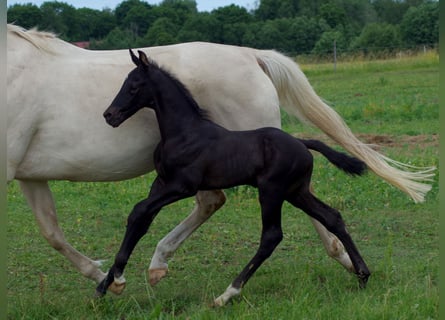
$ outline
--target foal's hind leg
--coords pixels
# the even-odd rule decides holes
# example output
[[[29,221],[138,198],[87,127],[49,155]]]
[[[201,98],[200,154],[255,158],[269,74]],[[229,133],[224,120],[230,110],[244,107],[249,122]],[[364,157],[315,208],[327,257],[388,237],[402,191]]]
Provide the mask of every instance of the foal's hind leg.
[[[272,253],[277,246],[281,241],[283,237],[281,222],[281,211],[283,200],[279,198],[280,192],[265,192],[260,189],[259,193],[262,212],[262,234],[259,248],[256,254],[242,271],[221,296],[215,299],[214,304],[217,306],[223,306],[233,297],[240,294],[242,288],[261,265]]]
[[[166,276],[168,269],[167,261],[184,241],[201,225],[208,219],[224,204],[226,199],[223,191],[219,190],[215,190],[213,191],[199,191],[196,196],[196,205],[190,215],[177,226],[166,236],[158,243],[149,268],[149,281],[152,286],[158,283],[162,278]]]
[[[295,195],[287,199],[290,203],[306,212],[311,217],[316,219],[338,238],[343,244],[352,262],[354,269],[354,271],[359,279],[359,283],[361,287],[365,287],[370,274],[370,272],[367,266],[346,229],[343,219],[338,211],[330,207],[318,199],[309,192],[302,191],[301,194]]]

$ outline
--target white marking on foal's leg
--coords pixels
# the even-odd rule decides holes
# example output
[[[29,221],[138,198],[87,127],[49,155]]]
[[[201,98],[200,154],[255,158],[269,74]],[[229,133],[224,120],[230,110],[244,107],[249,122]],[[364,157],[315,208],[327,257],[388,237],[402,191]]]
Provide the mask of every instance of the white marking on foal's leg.
[[[236,288],[231,285],[229,285],[229,286],[225,291],[224,293],[214,300],[214,305],[220,307],[225,305],[232,297],[240,295],[241,291],[241,288]]]
[[[177,226],[159,242],[151,261],[148,273],[150,285],[154,286],[156,284],[168,274],[168,266],[167,261],[184,241],[217,210],[225,203],[225,194],[220,190],[216,190],[212,191],[201,191],[196,194],[196,204],[190,215]]]

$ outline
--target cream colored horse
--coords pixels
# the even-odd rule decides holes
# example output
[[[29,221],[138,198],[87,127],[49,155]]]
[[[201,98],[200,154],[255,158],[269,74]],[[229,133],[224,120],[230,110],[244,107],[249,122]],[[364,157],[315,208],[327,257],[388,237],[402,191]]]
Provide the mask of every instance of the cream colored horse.
[[[113,181],[133,178],[153,170],[152,154],[159,138],[155,116],[147,110],[141,111],[116,130],[105,124],[102,114],[121,85],[122,77],[132,69],[127,50],[105,51],[96,52],[77,48],[50,34],[7,25],[7,103],[8,107],[7,166],[8,181],[17,179],[29,204],[35,215],[42,234],[53,247],[64,255],[83,275],[98,282],[105,278],[99,262],[91,260],[73,248],[66,240],[58,224],[53,198],[47,180],[96,181]],[[385,157],[361,142],[354,136],[338,114],[319,98],[296,63],[283,55],[274,51],[197,42],[142,49],[161,65],[167,65],[189,89],[200,105],[207,110],[214,121],[231,130],[242,130],[269,126],[280,127],[280,105],[300,119],[318,127],[352,154],[366,162],[369,168],[388,182],[405,192],[416,202],[421,202],[431,187],[423,182],[431,177],[433,168],[415,169]],[[167,272],[167,260],[187,237],[211,216],[226,201],[222,191],[198,192],[196,205],[191,214],[163,239],[158,244],[150,265],[150,282],[155,285]],[[349,271],[353,271],[352,264],[340,241],[315,220],[312,221],[329,255],[337,260]]]

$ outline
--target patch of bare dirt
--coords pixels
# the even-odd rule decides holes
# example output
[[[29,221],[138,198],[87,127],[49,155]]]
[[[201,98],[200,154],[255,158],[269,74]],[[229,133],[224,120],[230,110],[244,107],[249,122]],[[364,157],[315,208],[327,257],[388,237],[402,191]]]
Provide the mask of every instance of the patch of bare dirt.
[[[393,148],[410,146],[415,147],[439,147],[439,134],[425,135],[414,135],[416,136],[406,135],[397,136],[391,135],[367,134],[356,134],[357,138],[363,142],[374,146],[372,147],[378,150],[383,147],[389,147]],[[306,133],[300,134],[294,134],[294,136],[305,139],[317,139],[329,144],[334,143],[327,136],[323,135],[310,135]]]

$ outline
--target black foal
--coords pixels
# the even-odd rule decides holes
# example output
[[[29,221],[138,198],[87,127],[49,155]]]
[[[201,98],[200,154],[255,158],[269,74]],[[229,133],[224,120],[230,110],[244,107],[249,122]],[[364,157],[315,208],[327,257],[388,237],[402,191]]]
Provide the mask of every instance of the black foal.
[[[123,272],[128,260],[138,241],[147,231],[151,223],[163,206],[194,195],[200,190],[222,189],[245,184],[258,187],[262,218],[262,233],[259,249],[252,259],[221,296],[215,300],[215,305],[223,305],[232,297],[239,294],[242,288],[258,268],[272,253],[282,239],[281,210],[283,202],[287,201],[319,221],[341,240],[351,259],[361,287],[365,286],[370,273],[346,229],[339,212],[320,201],[310,192],[309,188],[313,165],[313,157],[308,149],[317,150],[336,166],[350,174],[362,174],[366,168],[364,163],[357,159],[336,151],[319,141],[297,139],[276,128],[265,128],[248,131],[230,131],[210,121],[181,82],[149,60],[141,50],[137,58],[130,49],[132,60],[137,66],[128,76],[118,94],[104,114],[107,123],[116,128],[141,108],[148,107],[155,111],[162,139],[154,154],[157,176],[150,191],[148,198],[136,204],[129,217],[124,239],[106,278],[97,286],[97,295],[104,295],[109,287],[115,292],[123,291],[125,283]]]

